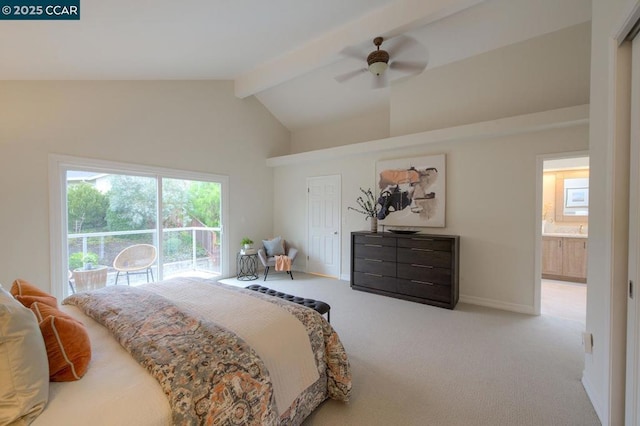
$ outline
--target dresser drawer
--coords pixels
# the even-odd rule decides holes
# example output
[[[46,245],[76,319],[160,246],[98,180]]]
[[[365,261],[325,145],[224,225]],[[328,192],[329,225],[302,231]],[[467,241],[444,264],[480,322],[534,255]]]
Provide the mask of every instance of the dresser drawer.
[[[368,243],[366,244],[354,244],[354,252],[353,254],[355,258],[364,258],[381,260],[386,261],[396,261],[396,248],[391,246],[386,246],[378,244]]]
[[[351,289],[432,305],[454,310],[459,296],[459,255],[460,251],[459,236],[453,235],[434,235],[423,233],[415,234],[375,233],[360,231],[351,233]]]
[[[397,250],[397,261],[400,263],[416,264],[428,266],[447,268],[452,268],[452,252],[438,251],[426,248],[419,248],[415,247],[411,248],[399,248]]]
[[[360,272],[368,272],[385,276],[392,277],[396,276],[396,262],[390,262],[377,259],[361,258],[354,258],[354,270]]]
[[[422,281],[437,284],[451,286],[452,276],[451,269],[434,267],[425,267],[424,265],[414,264],[403,264],[399,263],[397,266],[397,278]]]
[[[381,236],[383,235],[377,235],[371,234],[373,235],[358,235],[354,236],[354,242],[357,244],[370,244],[396,247],[396,238]]]
[[[444,286],[436,284],[428,284],[419,280],[409,280],[397,279],[397,289],[398,293],[410,296],[433,300],[447,303],[451,302],[451,286]]]
[[[383,276],[380,274],[357,272],[353,272],[353,285],[364,287],[391,292],[397,292],[396,278],[389,277]]]
[[[442,251],[451,252],[453,242],[450,240],[446,240],[436,239],[427,237],[423,237],[415,236],[417,237],[403,238],[398,238],[397,247],[415,248],[426,249],[437,251]]]

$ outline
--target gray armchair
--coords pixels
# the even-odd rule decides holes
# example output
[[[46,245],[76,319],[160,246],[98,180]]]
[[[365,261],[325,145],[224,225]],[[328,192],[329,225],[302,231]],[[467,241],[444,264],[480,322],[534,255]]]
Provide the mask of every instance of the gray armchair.
[[[268,256],[266,251],[264,247],[261,247],[258,251],[258,256],[261,262],[264,267],[264,278],[265,282],[271,267],[275,268],[276,264],[276,256]],[[290,247],[284,239],[284,251],[287,256],[290,259],[292,266],[297,255],[298,251],[296,248]],[[293,278],[292,271],[286,271],[290,276],[292,280]]]

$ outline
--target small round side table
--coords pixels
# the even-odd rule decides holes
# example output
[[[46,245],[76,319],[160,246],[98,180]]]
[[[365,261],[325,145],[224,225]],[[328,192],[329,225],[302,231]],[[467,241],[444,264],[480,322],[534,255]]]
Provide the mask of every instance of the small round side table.
[[[243,254],[239,252],[237,255],[237,279],[243,281],[247,281],[256,280],[258,277],[257,270],[258,272],[258,257],[257,253],[251,254]]]

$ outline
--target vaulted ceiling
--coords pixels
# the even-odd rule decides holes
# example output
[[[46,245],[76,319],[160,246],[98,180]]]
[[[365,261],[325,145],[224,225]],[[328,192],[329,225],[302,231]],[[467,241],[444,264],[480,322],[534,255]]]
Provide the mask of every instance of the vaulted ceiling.
[[[410,62],[412,54],[427,59],[426,73],[432,68],[590,20],[590,2],[583,0],[361,0],[302,1],[298,0],[194,0],[183,2],[169,0],[139,1],[112,0],[108,1],[82,0],[80,21],[3,21],[0,27],[0,80],[154,80],[217,79],[234,80],[237,97],[256,96],[288,129],[295,130],[388,105],[390,88],[372,90],[365,74],[340,84],[333,77],[367,65],[340,53],[347,47],[365,54],[374,48],[371,40],[378,35],[390,40],[399,35],[410,36],[420,43],[402,59]]]

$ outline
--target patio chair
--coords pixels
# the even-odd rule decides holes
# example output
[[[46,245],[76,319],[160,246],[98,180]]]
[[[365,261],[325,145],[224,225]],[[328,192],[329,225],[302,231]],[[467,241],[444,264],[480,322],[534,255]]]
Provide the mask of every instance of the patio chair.
[[[120,273],[126,273],[127,279],[127,284],[130,285],[129,275],[145,274],[149,283],[149,274],[151,274],[151,280],[154,281],[152,266],[155,262],[157,257],[157,251],[155,246],[147,244],[137,244],[124,249],[115,257],[113,267],[117,272],[115,283],[117,285]]]

